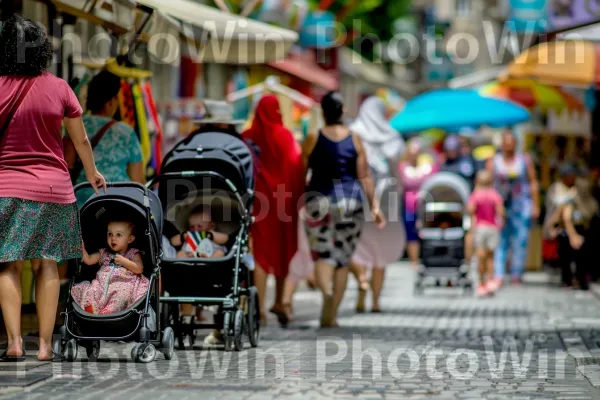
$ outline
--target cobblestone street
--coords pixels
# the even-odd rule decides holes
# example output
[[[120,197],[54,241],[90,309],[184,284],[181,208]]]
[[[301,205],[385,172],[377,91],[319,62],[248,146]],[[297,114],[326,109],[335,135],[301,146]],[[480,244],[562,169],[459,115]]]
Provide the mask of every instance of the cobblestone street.
[[[357,289],[352,277],[339,319],[340,328],[324,330],[317,328],[320,300],[318,293],[304,289],[296,295],[295,322],[286,329],[279,328],[274,320],[262,331],[259,348],[227,353],[218,348],[177,351],[172,361],[166,361],[160,353],[152,364],[135,364],[130,361],[130,344],[103,344],[99,362],[88,362],[81,347],[77,363],[35,363],[32,350],[28,354],[32,361],[24,365],[0,364],[0,393],[7,399],[166,399],[219,398],[252,399],[292,397],[296,398],[485,399],[600,399],[600,340],[600,302],[592,293],[581,293],[535,284],[504,288],[493,298],[479,299],[464,296],[456,289],[431,289],[419,298],[412,295],[412,273],[406,264],[400,263],[388,268],[382,303],[383,313],[355,314],[354,307]],[[196,342],[202,343],[203,331]]]

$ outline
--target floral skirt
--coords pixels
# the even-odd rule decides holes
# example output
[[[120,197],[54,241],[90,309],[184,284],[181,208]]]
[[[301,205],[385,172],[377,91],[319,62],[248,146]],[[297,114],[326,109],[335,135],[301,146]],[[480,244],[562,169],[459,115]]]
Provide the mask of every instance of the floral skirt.
[[[39,202],[9,197],[0,199],[0,263],[10,262],[20,260],[47,259],[59,262],[82,257],[82,243],[78,209],[76,203],[64,204]]]

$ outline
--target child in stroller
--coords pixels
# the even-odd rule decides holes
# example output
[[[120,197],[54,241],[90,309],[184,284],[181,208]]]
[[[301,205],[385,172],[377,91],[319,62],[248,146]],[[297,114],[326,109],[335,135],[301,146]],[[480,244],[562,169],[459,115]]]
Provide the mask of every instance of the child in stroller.
[[[138,249],[129,247],[135,240],[133,223],[127,221],[113,220],[108,223],[107,242],[109,249],[103,248],[90,256],[84,248],[83,262],[90,266],[100,264],[101,268],[92,282],[85,281],[75,285],[71,289],[72,299],[85,311],[94,314],[110,314],[125,310],[142,298],[148,290],[149,282],[148,278],[142,274],[143,270],[142,258]]]
[[[201,204],[192,211],[188,219],[188,231],[171,238],[171,244],[176,247],[184,246],[177,254],[177,258],[195,257],[218,258],[224,257],[227,251],[225,245],[229,240],[229,235],[216,231],[216,225],[209,205]]]

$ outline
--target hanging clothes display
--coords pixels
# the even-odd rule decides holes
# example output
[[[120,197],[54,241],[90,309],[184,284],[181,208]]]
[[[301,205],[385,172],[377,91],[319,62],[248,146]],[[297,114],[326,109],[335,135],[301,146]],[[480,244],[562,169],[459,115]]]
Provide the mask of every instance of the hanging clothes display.
[[[135,110],[133,96],[130,84],[126,80],[122,80],[121,85],[121,90],[119,94],[119,109],[120,113],[121,121],[135,128],[136,127],[135,116]]]
[[[143,164],[147,167],[151,154],[150,139],[147,124],[146,115],[139,83],[134,83],[132,86],[132,91],[136,117],[139,136],[142,150]]]
[[[147,127],[150,140],[150,157],[149,162],[147,166],[147,178],[155,177],[156,172],[156,151],[154,143],[156,139],[156,135],[157,129],[150,107],[149,99],[146,93],[145,86],[145,81],[140,84],[141,93],[141,97],[143,102],[146,119]]]
[[[160,167],[162,163],[162,155],[163,137],[163,133],[159,118],[155,100],[153,95],[151,83],[147,80],[143,86],[145,97],[148,101],[149,111],[149,115],[153,121],[156,128],[154,140],[154,154],[155,170],[157,174],[160,172]]]

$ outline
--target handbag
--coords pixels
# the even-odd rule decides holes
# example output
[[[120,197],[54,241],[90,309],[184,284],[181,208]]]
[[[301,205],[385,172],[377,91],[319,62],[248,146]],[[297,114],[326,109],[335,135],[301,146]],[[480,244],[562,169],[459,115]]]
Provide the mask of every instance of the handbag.
[[[90,142],[91,149],[93,151],[106,132],[118,121],[115,120],[111,120],[99,129],[94,137]],[[81,159],[77,155],[75,164],[73,168],[69,171],[71,178],[72,183],[75,185],[76,181],[78,178],[83,168],[83,164]]]
[[[7,118],[4,124],[0,129],[0,141],[4,134],[7,130],[14,115],[29,91],[31,87],[35,81],[35,78],[31,78],[25,85],[19,96],[8,113]]]

